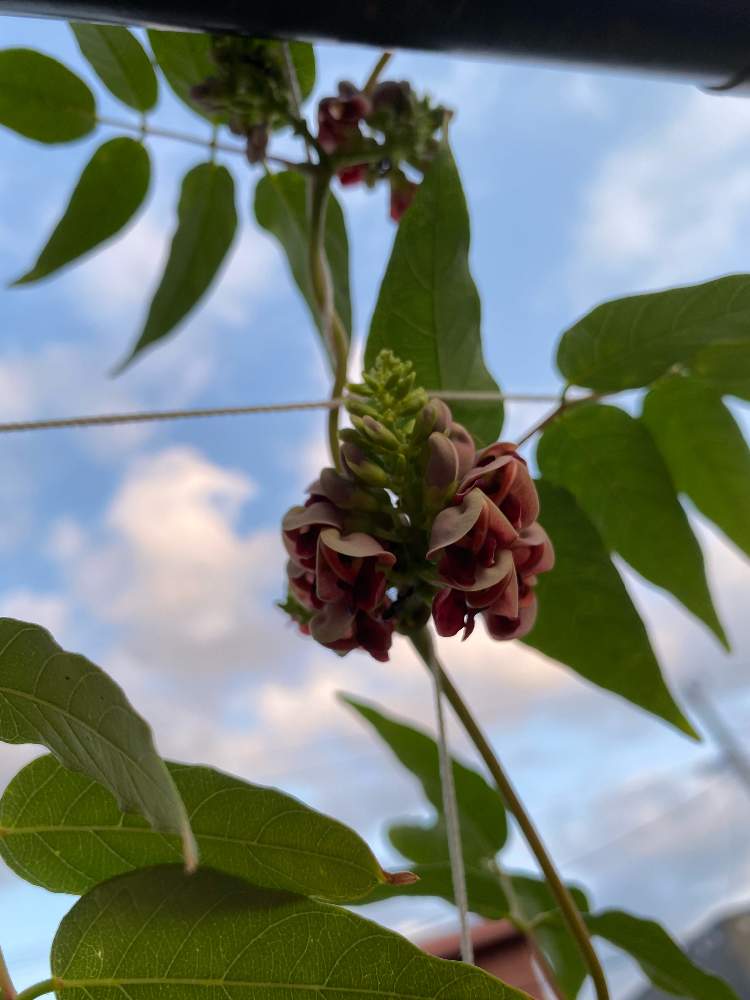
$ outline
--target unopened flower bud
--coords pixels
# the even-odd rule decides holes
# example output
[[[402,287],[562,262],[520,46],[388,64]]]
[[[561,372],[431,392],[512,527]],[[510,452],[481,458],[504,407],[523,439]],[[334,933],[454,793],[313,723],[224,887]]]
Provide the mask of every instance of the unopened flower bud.
[[[249,163],[253,165],[263,161],[265,159],[269,138],[268,129],[266,125],[253,125],[247,135],[246,152],[246,156]]]
[[[459,480],[463,479],[472,468],[476,457],[476,450],[474,441],[471,435],[464,426],[456,422],[452,422],[448,428],[447,433],[457,453],[459,466],[458,475]]]
[[[389,480],[388,475],[380,466],[371,461],[357,445],[350,441],[345,441],[341,449],[341,455],[345,466],[350,473],[365,484],[377,487],[387,487]]]
[[[414,428],[414,435],[417,440],[427,438],[433,431],[442,432],[447,431],[452,421],[452,415],[450,409],[445,402],[434,397],[424,406],[416,418]]]
[[[315,497],[319,496],[329,501],[337,507],[347,511],[375,512],[381,508],[381,501],[386,495],[364,489],[355,481],[342,475],[332,468],[324,468],[321,472],[318,480],[309,487],[308,492]]]
[[[378,411],[365,400],[359,397],[350,395],[346,399],[346,408],[349,413],[363,418],[368,416],[377,419],[378,415]]]
[[[372,442],[389,451],[398,451],[400,447],[400,443],[397,437],[379,421],[368,415],[366,415],[361,422],[363,431]]]
[[[457,485],[459,462],[457,452],[453,444],[445,434],[438,432],[433,432],[430,436],[427,443],[427,451],[428,455],[425,473],[426,492],[430,502],[440,504],[450,494],[454,492]]]

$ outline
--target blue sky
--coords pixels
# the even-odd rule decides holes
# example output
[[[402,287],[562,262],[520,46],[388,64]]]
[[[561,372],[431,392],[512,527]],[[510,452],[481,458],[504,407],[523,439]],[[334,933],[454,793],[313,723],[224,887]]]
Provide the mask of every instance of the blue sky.
[[[359,828],[387,862],[397,862],[381,834],[388,819],[425,812],[414,784],[334,699],[345,688],[430,725],[430,691],[424,674],[402,644],[385,667],[356,654],[340,660],[293,634],[273,607],[284,577],[277,523],[326,458],[321,415],[289,414],[135,427],[0,437],[6,473],[0,480],[0,612],[43,622],[67,647],[84,652],[110,671],[153,724],[165,755],[213,764],[259,782],[278,785]],[[554,346],[558,334],[583,311],[607,297],[748,269],[750,213],[750,104],[671,82],[399,52],[392,68],[458,111],[451,133],[473,217],[473,270],[482,295],[488,365],[508,391],[555,391]],[[493,644],[479,633],[468,644],[446,643],[444,655],[495,741],[567,873],[589,886],[597,903],[662,917],[681,936],[750,895],[749,799],[716,761],[711,745],[698,747],[521,646]],[[115,380],[108,375],[137,333],[168,245],[180,178],[204,156],[195,146],[150,140],[155,175],[147,208],[126,236],[104,252],[39,286],[0,291],[0,420],[159,407],[224,405],[315,398],[326,394],[326,378],[314,332],[274,243],[253,225],[250,205],[255,175],[234,157],[242,236],[215,292],[174,338]],[[750,721],[750,631],[743,607],[750,577],[744,561],[714,531],[696,519],[718,605],[736,651],[728,658],[701,628],[631,573],[626,579],[676,689],[698,676],[741,735]],[[118,130],[109,128],[78,143],[46,148],[0,132],[0,277],[4,283],[30,266],[93,148]],[[0,938],[20,984],[42,976],[55,923],[70,904],[0,874]],[[384,192],[344,194],[353,248],[356,332],[361,342],[393,235]],[[0,21],[0,44],[38,47],[91,78],[64,23],[6,18]],[[424,900],[381,907],[373,915],[416,935],[445,930],[450,908]],[[323,46],[319,49],[321,94],[342,77],[363,79],[377,56],[365,48]],[[156,117],[164,125],[206,135],[207,130],[164,91]],[[537,405],[509,407],[505,437],[517,434],[541,415]],[[2,748],[0,783],[35,751]],[[132,122],[132,116],[97,88],[102,114]],[[613,957],[611,972],[624,989],[634,978],[629,965]],[[510,858],[523,863],[523,850],[515,844]]]

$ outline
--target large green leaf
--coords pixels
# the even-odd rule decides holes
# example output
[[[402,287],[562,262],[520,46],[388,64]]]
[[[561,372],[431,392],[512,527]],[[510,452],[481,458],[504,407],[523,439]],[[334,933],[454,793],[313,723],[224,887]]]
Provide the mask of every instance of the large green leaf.
[[[151,170],[148,152],[140,142],[125,136],[107,141],[95,153],[84,169],[63,215],[52,233],[33,267],[14,282],[15,286],[30,283],[47,276],[88,253],[120,232],[135,215],[145,199],[149,187]]]
[[[734,395],[750,402],[750,342],[738,342],[736,343],[716,344],[701,350],[696,354],[691,365],[691,371],[702,379],[714,386],[716,390],[722,394]]]
[[[412,203],[399,226],[371,324],[365,355],[365,368],[371,367],[381,349],[388,348],[400,357],[413,363],[419,383],[427,389],[497,391],[497,384],[487,370],[482,353],[479,296],[469,269],[470,228],[468,211],[457,168],[449,148],[443,147],[432,163]],[[456,419],[466,426],[482,446],[496,440],[502,427],[503,411],[499,402],[450,403]]]
[[[507,823],[504,806],[498,792],[477,772],[454,760],[453,768],[464,852],[469,858],[480,859],[493,857],[505,843],[507,836]],[[366,720],[390,748],[400,762],[418,778],[429,802],[441,817],[443,809],[442,791],[437,743],[424,732],[387,715],[377,708],[349,696],[340,697]]]
[[[43,627],[3,617],[0,621],[0,740],[14,744],[40,744],[46,747],[67,767],[97,781],[111,792],[122,810],[143,815],[155,830],[179,835],[186,859],[193,865],[196,851],[185,808],[165,764],[156,752],[150,728],[129,703],[121,690],[102,670],[82,656],[64,651]]]
[[[691,1000],[740,1000],[734,990],[725,982],[697,966],[658,923],[631,915],[625,912],[613,910],[598,913],[587,917],[588,926],[592,933],[603,938],[632,956],[639,964],[645,974],[658,989]]]
[[[194,32],[162,31],[154,29],[148,31],[148,37],[156,60],[169,85],[178,98],[186,104],[191,110],[212,122],[224,121],[226,116],[210,114],[191,98],[191,88],[215,75],[217,68],[211,53],[211,35]]]
[[[388,830],[388,837],[393,846],[405,857],[418,864],[429,864],[443,861],[449,857],[447,836],[444,823],[442,818],[429,825],[413,823],[400,823],[392,824]]]
[[[597,530],[569,492],[544,480],[537,483],[541,504],[541,520],[555,545],[556,563],[554,570],[539,577],[536,587],[539,611],[534,629],[523,641],[574,670],[587,679],[669,722],[692,737],[696,733],[675,702],[664,681],[644,626]]]
[[[96,109],[94,96],[86,84],[66,67],[50,57],[30,49],[17,48],[0,51],[0,124],[36,141],[47,143],[59,143],[75,140],[91,132],[96,122]]]
[[[120,369],[130,364],[136,356],[171,333],[196,305],[214,282],[233,242],[237,223],[233,177],[225,167],[212,163],[204,163],[190,170],[183,181],[178,208],[178,223],[172,241],[165,269],[151,304],[146,322],[137,342]]]
[[[168,764],[168,769],[189,814],[203,864],[264,887],[292,891],[337,902],[360,898],[388,879],[365,842],[354,831],[275,789],[250,784],[210,768]],[[176,838],[152,832],[140,817],[123,815],[112,796],[95,781],[62,767],[53,757],[45,756],[26,766],[10,783],[0,803],[0,855],[18,875],[51,891],[81,894],[108,879],[134,869],[179,861],[181,848]]]
[[[596,526],[610,550],[617,551],[638,572],[648,580],[670,592],[711,629],[726,646],[726,638],[716,614],[706,580],[702,553],[679,501],[668,469],[646,426],[619,408],[600,405],[580,405],[569,410],[547,427],[539,443],[537,459],[541,473],[548,480],[568,489]]]
[[[648,427],[667,464],[676,488],[687,495],[701,512],[712,521],[740,548],[750,557],[750,451],[740,429],[716,390],[696,379],[677,376],[660,381],[649,392],[644,402],[642,419]]]
[[[747,351],[750,344],[750,276],[740,274],[721,278],[703,284],[622,298],[598,306],[568,329],[563,335],[558,348],[557,361],[559,369],[569,382],[601,392],[611,392],[648,385],[676,365],[691,366],[702,351],[717,344]]]
[[[207,868],[188,878],[176,867],[146,869],[100,885],[76,904],[61,924],[52,948],[52,971],[59,1000],[109,1000],[115,991],[147,1000],[173,997],[188,1000],[224,995],[237,1000],[278,1000],[282,997],[325,1000],[436,1000],[523,1000],[527,996],[474,967],[431,957],[400,936],[346,910],[295,895],[258,888]]]
[[[314,294],[309,263],[310,228],[307,211],[306,181],[300,174],[289,171],[266,175],[257,184],[254,203],[255,215],[259,225],[274,235],[283,248],[293,277],[309,308],[318,330],[322,338],[322,325]],[[350,293],[348,238],[344,216],[338,201],[330,194],[326,214],[325,247],[334,293],[334,306],[347,332],[351,331],[352,317]],[[333,367],[335,358],[329,344],[323,344]]]
[[[296,72],[302,99],[306,99],[311,93],[314,87],[316,79],[316,61],[314,49],[310,43],[294,41],[289,43],[291,57]]]
[[[85,23],[71,23],[71,27],[81,51],[99,78],[114,96],[137,111],[144,112],[154,107],[158,96],[157,78],[148,55],[139,41],[126,27]]]

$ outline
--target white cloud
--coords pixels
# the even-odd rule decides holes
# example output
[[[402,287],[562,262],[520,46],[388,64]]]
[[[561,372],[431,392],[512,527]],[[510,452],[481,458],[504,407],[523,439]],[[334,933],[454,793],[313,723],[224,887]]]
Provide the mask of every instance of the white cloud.
[[[36,623],[41,623],[57,638],[67,625],[71,608],[67,599],[58,594],[36,592],[28,588],[18,588],[7,591],[0,595],[0,615]]]
[[[750,222],[750,109],[744,101],[704,95],[696,91],[687,93],[673,118],[653,125],[647,136],[640,134],[606,155],[585,189],[581,220],[576,237],[576,254],[572,270],[578,306],[589,306],[592,295],[601,296],[602,290],[651,288],[672,283],[700,280],[732,266],[732,256]]]

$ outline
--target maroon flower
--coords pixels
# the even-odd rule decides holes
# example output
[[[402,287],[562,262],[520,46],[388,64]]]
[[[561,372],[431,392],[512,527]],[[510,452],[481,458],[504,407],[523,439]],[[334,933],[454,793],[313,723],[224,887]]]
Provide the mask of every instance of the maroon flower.
[[[542,527],[536,522],[527,528],[523,529],[512,546],[512,553],[515,565],[519,575],[526,579],[534,577],[538,574],[551,570],[554,566],[555,559],[554,550],[548,536]]]
[[[501,641],[505,641],[517,638],[521,638],[530,632],[534,625],[537,613],[537,602],[536,597],[532,589],[528,588],[521,604],[519,600],[518,614],[514,617],[492,613],[491,611],[484,611],[485,621],[489,635],[494,639]]]
[[[477,486],[496,504],[517,531],[529,526],[537,519],[539,512],[539,502],[537,492],[526,463],[517,453],[513,444],[500,442],[483,450],[477,457],[474,467],[461,482],[456,496],[461,499]]]
[[[285,547],[292,561],[297,565],[311,571],[315,570],[317,551],[317,543],[320,532],[327,527],[341,528],[343,524],[341,512],[335,508],[333,504],[312,498],[305,506],[297,506],[289,509],[282,522],[282,534]]]
[[[448,428],[447,433],[457,452],[459,464],[458,474],[460,479],[464,478],[474,465],[476,458],[476,450],[473,438],[467,429],[459,423],[452,421]]]
[[[315,573],[289,560],[287,564],[287,572],[289,591],[301,606],[311,611],[319,610],[324,605],[317,596],[315,584]]]
[[[385,570],[396,562],[396,556],[384,548],[375,538],[360,532],[343,535],[339,529],[331,527],[323,529],[318,536],[316,570],[316,591],[318,599],[326,604],[342,605],[346,610],[372,612],[383,603],[387,584]]]
[[[368,165],[365,162],[340,169],[337,173],[338,178],[341,184],[345,186],[352,186],[362,182],[367,178]]]
[[[393,623],[383,619],[381,614],[369,614],[364,611],[352,611],[343,604],[328,604],[319,613],[314,616],[310,624],[311,635],[320,643],[343,656],[355,648],[362,648],[378,661],[387,662],[392,639]]]
[[[514,565],[509,549],[519,535],[504,515],[480,489],[474,489],[465,495],[458,505],[446,508],[437,515],[433,524],[427,558],[438,562],[438,572],[447,585],[463,591],[484,591],[494,587],[507,579]]]
[[[387,496],[383,491],[379,491],[374,488],[365,489],[357,482],[331,468],[324,468],[321,472],[319,478],[309,486],[307,492],[313,500],[328,501],[336,507],[346,511],[351,510],[373,512],[379,510],[382,504],[387,501]]]
[[[359,124],[371,111],[371,103],[367,97],[350,86],[340,85],[340,96],[322,99],[318,108],[318,140],[325,152],[331,154],[346,148],[361,134]]]

